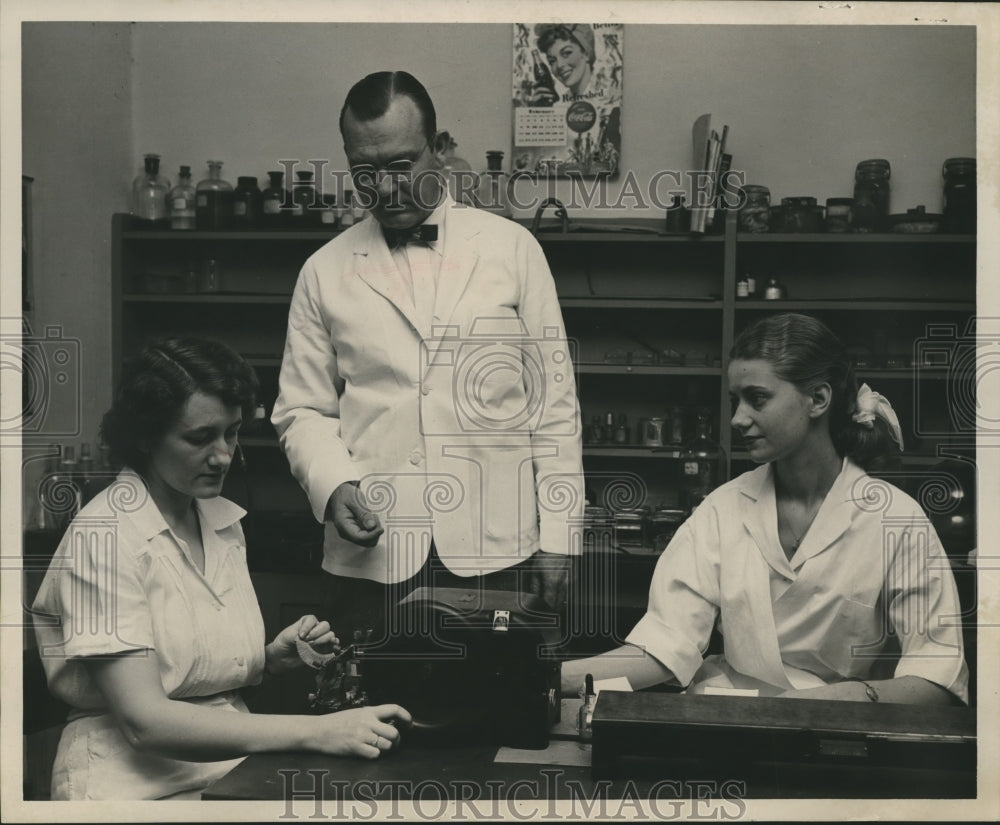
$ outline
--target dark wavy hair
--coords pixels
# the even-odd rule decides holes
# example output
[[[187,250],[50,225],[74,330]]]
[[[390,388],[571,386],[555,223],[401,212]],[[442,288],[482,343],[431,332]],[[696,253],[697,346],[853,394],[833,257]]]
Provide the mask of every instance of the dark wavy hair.
[[[865,470],[889,469],[898,462],[900,450],[884,421],[876,416],[871,428],[853,421],[852,416],[857,410],[858,382],[849,356],[842,342],[821,320],[802,314],[788,313],[763,317],[738,334],[729,357],[742,360],[759,359],[769,363],[778,377],[795,385],[801,392],[808,393],[824,382],[831,387],[832,395],[828,417],[831,439],[838,454],[850,458]]]
[[[196,392],[220,398],[225,405],[241,407],[244,423],[252,420],[259,383],[253,368],[237,353],[225,344],[207,339],[162,339],[149,345],[126,365],[111,408],[104,416],[100,429],[101,440],[109,448],[111,462],[117,466],[126,465],[140,472],[144,471],[148,449],[159,441],[177,420],[187,400]]]
[[[437,131],[436,114],[434,106],[426,89],[414,76],[404,71],[383,71],[368,75],[354,85],[349,91],[340,113],[339,126],[342,134],[345,114],[349,111],[357,119],[362,122],[367,122],[383,117],[395,97],[404,96],[413,100],[422,116],[423,131],[428,143],[433,145]]]

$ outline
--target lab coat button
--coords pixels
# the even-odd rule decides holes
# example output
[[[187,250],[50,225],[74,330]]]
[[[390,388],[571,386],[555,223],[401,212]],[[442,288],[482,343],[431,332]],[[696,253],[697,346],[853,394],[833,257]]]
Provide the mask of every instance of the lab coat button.
[[[421,451],[415,450],[409,454],[409,462],[414,465],[419,465],[423,457]]]
[[[422,395],[426,396],[430,394],[430,389],[427,385],[423,385],[420,390]]]
[[[244,658],[241,656],[235,658],[236,663],[238,666],[243,667],[244,665]]]

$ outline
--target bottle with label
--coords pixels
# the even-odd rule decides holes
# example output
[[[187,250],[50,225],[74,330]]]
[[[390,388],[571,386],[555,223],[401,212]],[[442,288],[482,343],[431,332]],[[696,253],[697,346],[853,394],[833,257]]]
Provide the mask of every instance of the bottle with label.
[[[232,224],[234,228],[246,229],[258,227],[260,221],[262,196],[258,186],[257,178],[252,176],[240,176],[233,196],[233,215]]]
[[[619,414],[618,422],[614,430],[612,441],[616,444],[629,444],[629,431],[627,417],[625,414]]]
[[[323,208],[320,213],[320,225],[325,229],[332,229],[336,228],[338,219],[337,212],[336,197],[332,194],[323,194]]]
[[[721,481],[721,470],[724,463],[724,453],[720,445],[713,441],[710,434],[711,428],[709,414],[702,410],[697,413],[694,438],[686,444],[680,455],[681,476],[681,501],[689,511],[693,511]]]
[[[196,226],[196,191],[191,181],[190,167],[183,164],[180,168],[177,185],[169,193],[168,198],[171,229],[178,230],[194,230]]]
[[[292,223],[301,227],[309,227],[319,225],[319,208],[317,208],[317,193],[314,178],[314,172],[310,170],[300,170],[295,173],[297,179],[293,186],[292,193],[293,209],[291,213]]]
[[[503,161],[504,153],[500,150],[489,150],[487,154],[487,169],[480,177],[478,196],[478,207],[504,217],[511,217],[507,194],[507,176],[503,169]]]
[[[268,228],[275,228],[285,225],[286,221],[285,213],[282,208],[286,203],[291,201],[290,193],[283,187],[284,171],[268,171],[269,184],[262,193],[262,210],[261,225]]]
[[[144,159],[144,171],[134,179],[132,191],[132,213],[141,220],[153,222],[165,222],[168,217],[168,202],[167,197],[170,191],[170,182],[159,173],[160,156],[156,154],[145,154]]]
[[[221,177],[222,161],[208,160],[209,177],[199,182],[196,191],[196,225],[199,230],[227,230],[231,225],[233,214],[233,203],[234,195],[232,185]]]

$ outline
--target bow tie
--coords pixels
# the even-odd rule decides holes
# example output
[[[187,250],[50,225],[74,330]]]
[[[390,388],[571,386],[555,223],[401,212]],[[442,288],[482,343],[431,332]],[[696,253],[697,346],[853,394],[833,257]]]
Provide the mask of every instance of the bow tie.
[[[413,243],[419,243],[430,244],[438,239],[438,226],[433,224],[422,224],[411,228],[403,229],[395,229],[387,227],[382,227],[383,234],[390,249]]]

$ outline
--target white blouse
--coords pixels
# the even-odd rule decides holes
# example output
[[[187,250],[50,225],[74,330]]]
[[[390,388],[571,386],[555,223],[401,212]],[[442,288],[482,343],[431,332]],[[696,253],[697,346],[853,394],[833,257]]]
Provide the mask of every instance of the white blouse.
[[[205,574],[195,566],[187,544],[171,531],[138,475],[126,470],[73,520],[53,558],[33,606],[35,632],[50,691],[74,708],[60,741],[53,774],[53,799],[156,798],[196,791],[227,772],[238,762],[185,762],[134,751],[120,733],[99,690],[88,675],[83,658],[137,650],[155,650],[164,691],[170,698],[246,711],[236,690],[261,681],[264,664],[264,625],[246,563],[245,542],[239,521],[246,511],[225,499],[196,500],[205,554]]]
[[[964,660],[959,603],[953,575],[936,533],[916,501],[895,486],[873,479],[847,459],[796,553],[788,560],[779,542],[773,472],[769,464],[747,473],[711,493],[679,530],[658,561],[652,579],[647,612],[627,638],[669,668],[681,684],[698,693],[705,685],[757,689],[762,696],[878,674],[886,677],[915,675],[943,686],[964,701],[968,701],[968,671]],[[716,620],[724,638],[724,655],[702,659]]]

